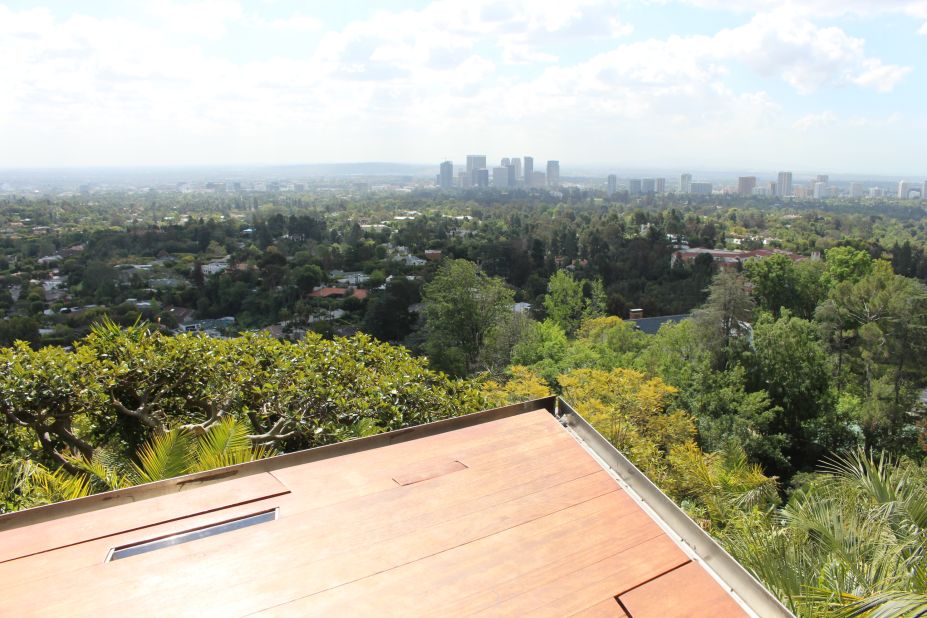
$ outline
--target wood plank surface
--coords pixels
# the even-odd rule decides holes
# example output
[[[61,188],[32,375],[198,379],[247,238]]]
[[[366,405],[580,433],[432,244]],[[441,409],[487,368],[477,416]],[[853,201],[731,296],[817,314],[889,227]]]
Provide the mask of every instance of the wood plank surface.
[[[570,618],[630,618],[629,616],[614,598],[609,598],[581,611],[571,615]]]
[[[288,489],[269,473],[260,473],[240,478],[235,478],[205,486],[194,485],[177,492],[96,511],[74,515],[61,520],[51,520],[3,532],[0,536],[0,563],[32,554],[144,527],[209,511],[286,493]]]
[[[310,515],[288,524],[287,533],[295,536],[312,535],[317,537],[313,544],[313,552],[320,560],[330,554],[347,551],[352,547],[444,521],[448,518],[490,508],[499,503],[536,492],[602,470],[587,457],[575,458],[576,452],[569,449],[559,452],[550,448],[533,451],[536,457],[545,461],[551,467],[537,465],[536,459],[521,460],[522,452],[517,448],[512,452],[498,451],[485,456],[486,464],[466,471],[405,488],[390,483],[391,490],[354,498],[342,503],[311,509],[312,495],[291,494],[278,504],[282,521],[306,511],[312,511]],[[83,564],[99,562],[96,555],[110,545],[106,540],[106,547],[100,544],[88,549]],[[28,561],[26,567],[41,572],[41,567],[31,567],[30,563],[43,564],[49,562],[36,556],[17,561]],[[0,590],[15,586],[15,580],[6,580],[6,585],[0,582]],[[319,536],[318,530],[325,530],[326,534]]]
[[[288,493],[278,496],[175,520],[165,523],[68,546],[0,563],[0,598],[4,597],[6,589],[21,587],[23,581],[54,581],[72,571],[103,563],[110,550],[116,547],[140,543],[152,539],[214,524],[276,508],[286,509],[292,498]]]
[[[399,485],[403,486],[413,484],[463,470],[469,467],[457,460],[451,460],[445,461],[443,460],[435,463],[419,464],[410,466],[405,470],[393,476],[393,480]]]
[[[118,599],[118,607],[144,612],[145,607],[182,612],[192,608],[202,611],[217,599],[203,592],[202,573],[221,583],[222,602],[232,605],[236,596],[249,611],[273,604],[275,599],[296,598],[303,594],[337,586],[495,532],[568,506],[596,492],[616,492],[617,486],[603,471],[560,485],[461,517],[450,511],[434,519],[437,523],[422,529],[423,520],[405,520],[401,535],[391,526],[361,534],[349,527],[337,527],[338,509],[327,512],[325,525],[308,516],[292,517],[250,528],[78,571],[65,582],[57,582],[55,590],[39,603],[11,587],[7,598],[14,606],[24,602],[31,613],[39,612],[52,614],[69,608],[72,599],[95,589],[100,598]],[[338,531],[344,545],[334,544],[326,551],[316,551],[316,545],[330,537],[328,530]],[[165,586],[165,573],[170,573],[171,586]],[[423,483],[398,489],[414,490]],[[265,575],[255,580],[254,571]]]
[[[686,568],[689,558],[548,412],[540,410],[401,443],[312,462],[32,526],[0,534],[0,546],[13,556],[25,551],[30,554],[0,564],[0,594],[4,615],[53,616],[246,616],[396,616],[437,615],[626,616],[614,597],[638,602],[645,589]],[[107,563],[102,561],[108,549],[278,506],[278,520]],[[692,586],[712,588],[709,593],[727,596],[714,580],[702,581],[688,573],[678,588],[692,595]],[[655,589],[666,597],[677,592]]]
[[[337,503],[347,499],[395,487],[393,476],[413,465],[427,465],[454,459],[465,461],[482,455],[491,459],[499,452],[526,451],[536,446],[549,445],[551,437],[564,433],[554,418],[544,409],[446,433],[357,453],[348,456],[292,466],[272,471],[274,475],[295,494],[312,497],[313,507]]]
[[[633,618],[739,618],[747,615],[726,591],[697,563],[691,562],[623,594],[619,598]]]
[[[581,611],[603,600],[616,597],[619,593],[649,580],[689,560],[674,542],[659,531],[649,527],[636,534],[622,526],[621,532],[612,531],[612,536],[599,547],[594,547],[586,556],[573,556],[559,564],[544,578],[536,578],[532,585],[522,587],[511,585],[506,592],[507,599],[489,607],[472,602],[467,615],[523,615],[561,617]],[[605,553],[604,559],[596,560]]]
[[[456,615],[454,603],[476,591],[492,587],[496,582],[514,579],[513,575],[547,569],[552,570],[564,553],[583,551],[610,542],[620,549],[623,543],[631,545],[660,534],[659,528],[621,492],[611,492],[594,499],[453,548],[355,582],[296,600],[269,610],[264,615],[332,615],[340,609],[356,616]],[[511,588],[519,592],[518,584],[531,588],[532,579],[520,579],[517,583],[509,582]],[[424,595],[409,594],[411,583],[429,593]],[[471,605],[466,602],[458,615],[470,613]],[[623,530],[623,538],[615,538],[614,530]],[[601,594],[588,604],[601,600]],[[530,615],[506,612],[505,615]]]

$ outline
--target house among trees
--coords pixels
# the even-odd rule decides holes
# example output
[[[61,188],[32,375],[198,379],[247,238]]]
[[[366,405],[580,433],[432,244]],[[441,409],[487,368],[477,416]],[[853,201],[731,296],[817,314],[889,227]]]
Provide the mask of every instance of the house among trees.
[[[383,615],[632,616],[636,618],[686,616],[790,616],[787,610],[584,420],[559,399],[547,398],[363,438],[36,508],[0,516],[0,567],[4,589],[4,615],[107,615]]]
[[[651,335],[656,334],[664,324],[674,324],[691,317],[691,314],[681,314],[650,317],[645,317],[643,309],[637,308],[629,310],[629,322],[643,333]]]
[[[701,247],[694,247],[675,251],[672,256],[671,261],[672,266],[676,266],[679,262],[690,264],[701,255],[709,255],[717,266],[723,270],[736,270],[750,259],[760,259],[776,255],[784,255],[795,261],[806,259],[804,256],[780,249],[730,250],[709,249]]]

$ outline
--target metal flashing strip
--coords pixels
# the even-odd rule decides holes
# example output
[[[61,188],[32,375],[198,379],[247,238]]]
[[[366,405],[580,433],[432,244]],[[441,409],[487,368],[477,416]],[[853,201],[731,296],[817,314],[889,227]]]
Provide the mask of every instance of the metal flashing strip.
[[[662,525],[672,533],[673,538],[683,545],[686,550],[740,602],[750,610],[763,618],[794,618],[793,614],[761,583],[727,552],[649,479],[566,402],[558,397],[555,415],[560,419],[562,425],[569,431],[616,476],[628,492]]]
[[[153,539],[113,548],[108,553],[105,562],[110,562],[193,541],[272,521],[277,518],[278,509],[274,508],[254,514],[242,516],[223,522],[209,525]]]
[[[386,432],[372,436],[293,452],[273,457],[116,490],[0,515],[0,532],[76,514],[90,512],[122,504],[153,498],[207,484],[276,470],[290,466],[304,464],[408,441],[485,423],[541,409],[545,409],[555,415],[557,400],[552,396]]]

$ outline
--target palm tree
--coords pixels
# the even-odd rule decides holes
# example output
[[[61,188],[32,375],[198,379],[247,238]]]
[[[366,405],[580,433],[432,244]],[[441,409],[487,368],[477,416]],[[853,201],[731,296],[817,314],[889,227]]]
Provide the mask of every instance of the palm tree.
[[[102,449],[95,450],[90,458],[73,455],[67,459],[77,472],[69,472],[63,467],[53,471],[38,463],[23,460],[0,466],[0,493],[4,510],[14,510],[86,496],[96,492],[113,490],[188,474],[252,461],[274,455],[274,451],[264,446],[254,447],[249,437],[252,429],[244,422],[230,417],[222,420],[197,437],[191,430],[179,428],[157,433],[138,449],[133,460],[128,460],[118,453]]]
[[[745,521],[726,530],[724,541],[733,555],[763,581],[798,614],[810,616],[866,616],[882,618],[902,618],[927,615],[927,469],[909,460],[895,460],[883,453],[878,455],[857,452],[830,460],[822,468],[822,474],[801,490],[772,518],[761,521]]]

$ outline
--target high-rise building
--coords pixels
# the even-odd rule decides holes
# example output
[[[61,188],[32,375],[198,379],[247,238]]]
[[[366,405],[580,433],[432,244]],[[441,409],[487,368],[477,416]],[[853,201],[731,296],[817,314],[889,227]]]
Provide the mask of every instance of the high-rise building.
[[[467,155],[466,160],[466,170],[473,178],[473,173],[477,170],[486,168],[486,155]]]
[[[509,188],[513,188],[516,186],[517,182],[516,168],[512,163],[506,167],[507,171],[507,183]]]
[[[505,157],[501,159],[501,163],[499,164],[503,167],[508,167],[511,163],[509,157]]]
[[[465,171],[460,171],[458,174],[458,186],[461,188],[470,188],[473,184],[473,178],[472,174]]]
[[[487,180],[485,185],[480,185],[480,179],[479,170],[486,170],[486,155],[467,155],[466,163],[467,167],[467,172],[471,178],[471,186],[480,187],[488,186],[488,169],[485,175]]]
[[[666,178],[655,178],[655,185],[654,189],[655,193],[660,194],[664,194],[666,191]]]
[[[791,197],[793,193],[792,182],[792,172],[779,172],[777,184],[776,195],[781,198]]]
[[[473,173],[473,185],[479,188],[488,188],[489,184],[489,170],[485,168],[476,169]]]
[[[825,185],[829,183],[829,175],[823,174],[825,175],[817,175],[815,179],[814,183],[821,182],[825,184]]]
[[[531,179],[530,186],[537,187],[544,187],[546,183],[546,176],[544,172],[540,172],[534,171],[531,175]]]
[[[443,189],[449,189],[453,187],[453,180],[454,176],[453,171],[453,163],[450,161],[445,161],[440,164],[439,183],[439,187]]]
[[[560,168],[559,161],[553,160],[549,160],[547,163],[547,182],[548,186],[555,187],[560,185]]]
[[[868,196],[872,198],[879,197],[883,197],[885,191],[880,187],[870,187],[868,190]]]
[[[516,157],[516,158],[511,159],[511,163],[515,169],[516,181],[523,179],[522,170],[522,163],[521,159]]]
[[[692,194],[697,195],[711,195],[713,190],[712,183],[708,182],[692,182],[690,186],[690,190]]]
[[[769,181],[767,187],[767,192],[768,196],[772,197],[776,197],[778,188],[777,183],[773,181]]]
[[[526,186],[533,186],[534,176],[533,157],[529,156],[524,156],[524,177]]]
[[[857,182],[851,182],[849,186],[849,197],[854,198],[859,198],[863,196],[863,189],[861,184]]]
[[[639,179],[629,179],[629,191],[630,195],[634,196],[642,194],[642,181]]]
[[[687,194],[691,192],[692,175],[690,174],[686,173],[681,175],[680,182],[680,194]]]
[[[824,199],[827,195],[827,183],[820,181],[814,182],[813,195],[813,199]]]
[[[898,182],[898,190],[897,197],[900,199],[908,199],[910,192],[910,183],[904,180]]]
[[[927,181],[924,181],[922,186],[921,195],[921,199],[923,200],[927,200]]]
[[[738,177],[738,187],[737,192],[739,195],[746,196],[752,195],[753,190],[756,186],[757,180],[755,176]]]
[[[501,166],[492,168],[492,185],[496,188],[500,189],[509,187],[509,165],[505,166]]]
[[[641,193],[649,195],[655,193],[655,179],[651,178],[644,178],[641,182]]]
[[[617,175],[612,174],[607,177],[607,195],[611,196],[616,192],[617,188]]]

